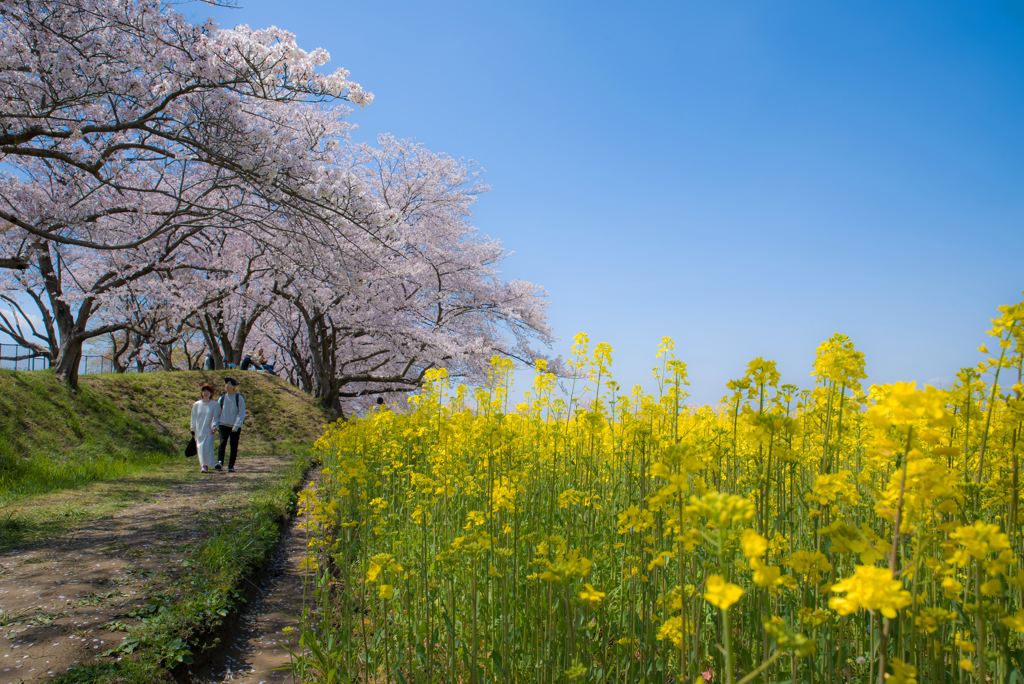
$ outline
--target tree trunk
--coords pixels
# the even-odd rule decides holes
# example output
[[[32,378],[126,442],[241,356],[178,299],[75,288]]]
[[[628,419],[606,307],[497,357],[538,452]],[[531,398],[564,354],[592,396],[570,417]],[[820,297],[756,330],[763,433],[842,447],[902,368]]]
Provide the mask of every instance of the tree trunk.
[[[218,368],[227,368],[229,364],[240,364],[248,337],[256,323],[268,307],[257,307],[239,320],[233,325],[228,325],[220,312],[214,314],[204,313],[200,321],[200,329],[208,348],[214,357],[215,363]]]
[[[171,371],[175,370],[173,363],[173,344],[162,344],[154,345],[156,355],[159,360],[164,371]]]
[[[186,358],[187,370],[202,370],[202,349],[198,350],[194,354],[190,351],[188,343],[189,341],[189,334],[182,337],[182,347],[185,358]]]
[[[59,381],[75,390],[78,388],[78,373],[82,355],[82,347],[86,338],[83,334],[91,314],[94,300],[89,296],[80,304],[77,317],[65,301],[59,272],[55,267],[48,244],[44,250],[37,245],[39,271],[44,283],[50,302],[54,324],[59,333],[59,345],[57,357],[51,361],[51,366]]]
[[[330,411],[336,417],[343,417],[340,398],[341,383],[337,376],[337,371],[333,362],[334,356],[332,346],[325,340],[319,339],[310,344],[312,355],[312,394],[319,404]],[[321,326],[316,326],[321,332],[325,332]],[[310,326],[310,332],[313,332],[314,326]]]
[[[290,371],[289,372],[292,384],[299,386],[303,391],[312,394],[314,384],[312,374],[305,361],[305,357],[294,338],[290,342],[290,346],[288,351],[292,362]]]
[[[225,349],[222,345],[222,334],[223,326],[221,316],[203,312],[199,318],[199,328],[202,334],[207,348],[214,360],[214,368],[219,369],[226,368],[228,361],[225,354]],[[230,349],[230,345],[227,345],[227,349]]]
[[[122,374],[127,371],[127,366],[130,361],[122,362],[122,357],[128,350],[131,338],[131,332],[126,330],[124,333],[124,344],[119,344],[116,333],[110,333],[109,335],[111,346],[111,356],[112,364],[115,373]]]
[[[333,372],[321,374],[317,374],[315,379],[313,396],[322,407],[330,411],[335,417],[342,418],[344,417],[340,399],[340,390],[339,381],[333,377]]]
[[[92,302],[87,302],[79,311],[77,319],[66,304],[53,297],[54,318],[59,332],[60,345],[58,351],[57,358],[52,360],[51,367],[60,382],[75,390],[78,389],[79,369],[83,354],[83,345],[87,337],[82,334],[88,320]]]
[[[57,359],[53,361],[52,368],[59,381],[77,391],[78,385],[79,368],[82,358],[83,340],[77,335],[70,333],[61,335],[61,344]]]
[[[312,315],[303,308],[299,308],[306,324],[311,364],[312,394],[321,406],[329,410],[335,417],[343,417],[340,399],[341,384],[337,375],[335,342],[337,338],[335,330],[327,322],[323,313],[317,312]]]

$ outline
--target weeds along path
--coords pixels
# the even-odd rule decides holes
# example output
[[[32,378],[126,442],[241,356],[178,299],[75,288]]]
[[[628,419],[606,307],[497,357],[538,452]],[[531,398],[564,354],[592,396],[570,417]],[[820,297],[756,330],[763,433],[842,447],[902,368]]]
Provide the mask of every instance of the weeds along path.
[[[259,592],[244,609],[235,639],[225,645],[208,667],[194,675],[193,681],[199,684],[219,684],[226,681],[235,684],[267,684],[271,682],[291,682],[293,678],[284,668],[290,664],[289,650],[297,653],[299,645],[298,630],[286,634],[285,629],[296,626],[295,617],[301,613],[303,602],[303,579],[302,562],[306,555],[305,513],[294,517],[281,539],[271,566],[263,577]],[[305,485],[306,489],[315,487],[319,472],[317,468]]]
[[[146,502],[121,508],[106,518],[90,521],[87,526],[27,548],[0,552],[0,683],[45,681],[76,664],[92,661],[97,655],[121,643],[126,627],[135,623],[148,608],[148,601],[189,569],[183,565],[189,551],[231,517],[248,494],[295,459],[294,455],[241,457],[237,473],[215,473],[197,478],[192,468],[178,467],[179,479],[163,477],[160,487],[147,489]],[[117,484],[125,488],[144,488],[152,473],[140,473]],[[96,496],[92,486],[60,495],[71,496],[85,502]],[[32,500],[25,505],[47,505],[46,501]],[[110,483],[96,484],[97,491],[110,487]]]

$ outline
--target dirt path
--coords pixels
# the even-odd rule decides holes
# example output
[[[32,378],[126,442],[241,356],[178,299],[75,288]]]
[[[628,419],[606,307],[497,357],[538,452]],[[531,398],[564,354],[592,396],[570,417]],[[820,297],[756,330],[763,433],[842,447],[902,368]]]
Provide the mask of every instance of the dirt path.
[[[215,473],[196,479],[193,474],[149,497],[147,502],[121,509],[111,517],[94,522],[88,527],[27,549],[0,552],[0,683],[45,681],[78,663],[86,662],[123,641],[125,627],[138,621],[128,613],[146,606],[147,600],[187,570],[181,563],[187,550],[204,539],[233,509],[233,503],[292,461],[292,456],[252,456],[239,460],[237,473]]]
[[[293,683],[293,677],[285,668],[289,663],[289,650],[298,651],[298,632],[284,633],[285,628],[295,627],[294,617],[301,612],[303,597],[303,576],[301,565],[306,549],[304,527],[306,517],[302,515],[294,518],[283,536],[270,571],[265,575],[258,596],[245,608],[235,640],[226,646],[214,663],[204,670],[194,674],[196,684],[219,684],[226,681],[232,684],[248,684]],[[312,480],[306,487],[316,486]]]

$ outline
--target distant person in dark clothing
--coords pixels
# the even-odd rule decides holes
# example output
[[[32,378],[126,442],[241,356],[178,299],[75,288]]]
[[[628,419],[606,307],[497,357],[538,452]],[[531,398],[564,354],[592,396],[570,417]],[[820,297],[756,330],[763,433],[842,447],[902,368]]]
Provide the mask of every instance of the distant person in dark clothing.
[[[240,364],[240,370],[246,371],[251,369],[253,365],[252,358],[250,354],[244,354]]]
[[[226,447],[230,444],[230,459],[228,463],[228,472],[233,474],[236,461],[240,432],[246,417],[246,406],[245,401],[241,394],[236,391],[237,381],[230,377],[225,379],[225,392],[219,400],[220,410],[220,416],[219,429],[220,439],[218,459],[215,470],[222,470]]]
[[[215,370],[216,365],[215,360],[211,352],[207,352],[204,361],[203,370]]]

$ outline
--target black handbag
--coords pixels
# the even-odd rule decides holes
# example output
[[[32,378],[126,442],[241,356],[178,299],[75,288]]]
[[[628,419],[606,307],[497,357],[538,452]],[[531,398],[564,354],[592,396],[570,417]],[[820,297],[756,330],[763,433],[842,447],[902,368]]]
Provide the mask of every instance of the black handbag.
[[[196,456],[198,452],[197,445],[194,434],[193,434],[188,444],[185,449],[184,453],[185,457],[192,457]]]

